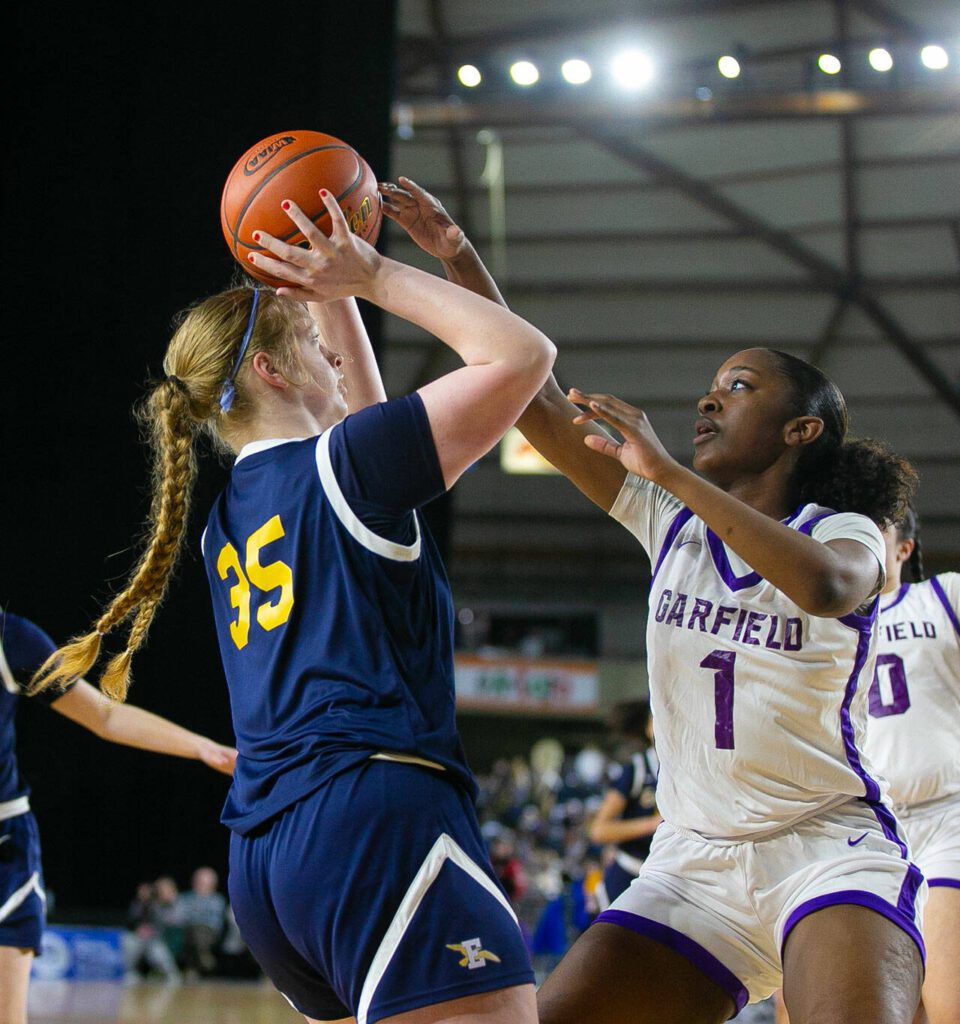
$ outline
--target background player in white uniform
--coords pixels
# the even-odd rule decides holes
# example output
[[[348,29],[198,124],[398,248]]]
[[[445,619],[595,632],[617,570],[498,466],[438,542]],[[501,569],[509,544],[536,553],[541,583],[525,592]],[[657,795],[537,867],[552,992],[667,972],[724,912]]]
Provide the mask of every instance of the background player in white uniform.
[[[924,915],[924,937],[927,949],[927,968],[923,989],[923,1007],[930,1024],[953,1024],[960,1019],[960,573],[947,573],[922,581],[917,520],[912,509],[899,526],[884,529],[887,581],[881,597],[877,666],[871,690],[866,750],[871,760],[889,781],[894,810],[908,837],[914,858],[925,875],[930,891]],[[903,566],[909,565],[911,581],[902,581]]]
[[[647,548],[655,567],[648,632],[652,700],[661,766],[658,803],[665,818],[640,877],[579,941],[539,991],[538,1004],[542,1024],[685,1024],[725,1020],[747,1000],[772,993],[782,977],[794,1024],[865,1020],[909,1023],[919,1001],[923,956],[917,921],[923,883],[860,749],[866,720],[866,690],[873,664],[875,597],[883,583],[883,542],[876,524],[900,517],[916,480],[911,468],[873,443],[845,443],[846,415],[840,392],[815,368],[784,354],[753,348],[725,361],[698,406],[693,473],[665,452],[643,413],[612,397],[570,392],[589,411],[581,416],[551,378],[518,423],[528,439],[593,501],[625,523]],[[386,186],[387,209],[459,284],[499,299],[499,293],[467,241],[433,197],[401,178],[401,188]],[[627,439],[619,446],[589,421],[602,417]]]
[[[504,434],[548,375],[556,350],[536,328],[491,302],[383,257],[350,232],[335,198],[320,191],[334,227],[328,240],[294,204],[282,204],[311,246],[301,250],[264,234],[255,263],[291,284],[278,291],[233,289],[200,303],[184,317],[163,361],[167,376],[149,397],[158,461],[152,536],[132,580],[97,623],[103,633],[131,613],[135,615],[126,653],[108,667],[101,684],[123,694],[130,655],[144,637],[182,539],[195,429],[201,426],[238,454],[228,485],[208,516],[204,553],[240,754],[223,819],[231,829],[231,901],[243,936],[278,987],[308,1020],[535,1024],[533,973],[515,916],[492,875],[471,799],[474,786],[455,730],[452,599],[438,554],[414,510],[446,489]],[[351,297],[357,294],[433,333],[467,364],[401,400],[385,401],[380,376]],[[96,633],[65,648],[65,672],[96,655]]]
[[[44,886],[37,827],[29,804],[29,789],[18,771],[15,748],[14,718],[17,704],[33,674],[55,649],[53,641],[33,622],[8,612],[0,611],[0,1024],[24,1024],[27,1019],[27,990],[32,958],[39,951],[44,919]],[[200,761],[214,769],[231,775],[236,759],[236,752],[142,709],[113,703],[81,679],[68,684],[65,692],[46,691],[38,697],[66,717],[108,741],[147,750]]]

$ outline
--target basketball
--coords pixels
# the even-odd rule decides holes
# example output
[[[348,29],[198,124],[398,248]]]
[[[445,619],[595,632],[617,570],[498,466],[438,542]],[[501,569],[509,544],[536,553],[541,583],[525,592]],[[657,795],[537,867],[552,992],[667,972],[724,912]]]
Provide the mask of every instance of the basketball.
[[[370,167],[356,151],[338,138],[314,131],[291,131],[272,135],[250,147],[237,161],[227,177],[221,200],[221,228],[231,253],[247,272],[267,284],[278,286],[288,283],[274,278],[255,267],[247,258],[250,252],[267,252],[252,237],[255,231],[262,230],[291,245],[307,245],[304,237],[280,207],[284,199],[293,200],[324,234],[330,235],[330,218],[319,196],[320,189],[326,189],[335,196],[352,231],[372,245],[377,241],[382,221],[382,212],[376,177]]]

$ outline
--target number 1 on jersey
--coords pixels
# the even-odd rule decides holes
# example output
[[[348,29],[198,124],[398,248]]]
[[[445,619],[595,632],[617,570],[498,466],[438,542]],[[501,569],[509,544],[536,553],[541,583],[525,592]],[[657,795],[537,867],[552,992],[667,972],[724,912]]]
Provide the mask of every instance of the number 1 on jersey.
[[[715,746],[719,749],[734,749],[734,724],[733,720],[734,700],[734,672],[736,652],[714,650],[700,662],[700,667],[716,669],[714,675],[715,691]]]

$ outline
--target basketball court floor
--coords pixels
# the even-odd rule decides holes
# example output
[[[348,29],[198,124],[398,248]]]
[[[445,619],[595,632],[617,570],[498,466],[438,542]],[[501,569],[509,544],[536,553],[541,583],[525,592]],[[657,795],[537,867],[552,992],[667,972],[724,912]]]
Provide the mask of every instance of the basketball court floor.
[[[29,1024],[175,1024],[296,1024],[303,1020],[268,982],[206,982],[174,986],[162,983],[142,982],[127,984],[112,982],[53,982],[36,980],[31,985],[29,1000]]]

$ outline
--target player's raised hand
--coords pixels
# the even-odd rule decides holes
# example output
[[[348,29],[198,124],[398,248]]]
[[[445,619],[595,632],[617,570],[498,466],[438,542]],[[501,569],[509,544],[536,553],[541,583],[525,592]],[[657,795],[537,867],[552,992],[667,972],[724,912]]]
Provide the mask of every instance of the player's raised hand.
[[[254,232],[253,239],[272,254],[250,253],[250,259],[257,267],[273,277],[290,283],[277,289],[279,295],[303,302],[325,302],[350,296],[364,296],[382,259],[374,248],[350,231],[342,211],[334,196],[326,190],[320,190],[320,196],[331,218],[331,234],[327,238],[291,199],[282,204],[284,211],[310,245],[305,247],[288,244],[263,231]]]
[[[600,434],[589,434],[584,439],[585,444],[596,451],[618,461],[630,472],[655,482],[677,464],[663,446],[644,412],[611,395],[584,393],[572,387],[567,394],[570,401],[587,409],[572,421],[579,424],[595,420],[603,420],[615,428],[624,438],[622,444]]]
[[[462,252],[467,243],[464,232],[453,220],[439,201],[431,194],[408,178],[400,176],[397,184],[382,181],[378,186],[382,201],[384,213],[403,228],[417,245],[430,255],[441,260],[453,260]]]

